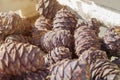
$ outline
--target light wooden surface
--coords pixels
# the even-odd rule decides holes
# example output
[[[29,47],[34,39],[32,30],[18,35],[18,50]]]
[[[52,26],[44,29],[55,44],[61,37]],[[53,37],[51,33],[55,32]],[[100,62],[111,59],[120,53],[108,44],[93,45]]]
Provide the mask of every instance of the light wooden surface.
[[[1,11],[4,12],[12,11],[16,11],[21,10],[19,11],[20,13],[19,14],[23,17],[27,17],[32,16],[36,14],[37,14],[35,7],[36,4],[38,0],[0,0],[0,13]]]

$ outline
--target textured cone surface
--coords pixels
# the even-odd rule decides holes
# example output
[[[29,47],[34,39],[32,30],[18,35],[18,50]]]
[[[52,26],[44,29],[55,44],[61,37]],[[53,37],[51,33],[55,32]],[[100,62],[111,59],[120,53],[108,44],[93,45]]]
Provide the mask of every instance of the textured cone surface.
[[[77,30],[76,28],[74,36],[75,40],[75,49],[78,56],[80,56],[83,52],[87,50],[91,47],[93,47],[98,49],[102,48],[101,47],[98,36],[96,35],[95,31],[90,28],[88,27],[90,26],[85,26],[87,25],[83,26],[80,26]]]
[[[43,29],[51,30],[52,29],[51,22],[50,20],[45,18],[45,17],[42,16],[38,18],[35,23],[35,28],[37,28],[39,30],[45,30]]]
[[[39,13],[39,14],[44,16],[49,19],[53,19],[55,16],[56,12],[60,10],[62,7],[57,1],[58,0],[39,0],[39,3],[37,4],[36,9]]]
[[[4,75],[0,74],[0,80],[10,80],[10,77],[8,75]]]
[[[116,64],[116,66],[117,64],[120,70],[120,58],[118,58],[112,61],[112,62]]]
[[[88,68],[88,67],[85,63],[78,60],[64,60],[60,62],[59,62],[51,67],[50,70],[50,76],[49,74],[50,78],[49,80],[90,80],[90,75],[89,71],[90,71]]]
[[[94,30],[97,35],[100,31],[99,29],[101,25],[101,24],[96,18],[92,18],[88,20],[83,20],[79,19],[78,22],[79,23],[76,28],[76,29],[80,27],[81,26],[88,26],[83,28],[84,29],[90,29]]]
[[[81,54],[80,59],[87,62],[88,66],[89,65],[96,62],[98,58],[99,59],[107,59],[107,57],[106,52],[99,50],[95,48],[90,48],[90,49],[85,51]]]
[[[92,75],[92,80],[120,80],[120,70],[117,65],[114,64],[109,61],[110,60],[104,59],[99,59],[101,60],[97,60],[94,64],[91,64],[90,68]]]
[[[6,43],[11,42],[18,42],[27,43],[31,42],[31,37],[22,35],[21,34],[19,35],[10,35],[6,37],[5,41]]]
[[[31,31],[31,26],[29,22],[26,22],[28,21],[21,18],[20,17],[20,16],[13,12],[9,12],[7,13],[0,13],[0,34],[4,34],[5,35],[15,33],[17,33],[28,34],[26,33]]]
[[[53,64],[55,64],[55,63],[64,59],[71,59],[72,55],[72,54],[68,48],[62,47],[57,47],[51,51],[50,52],[50,53],[44,56],[45,64],[47,67]]]
[[[108,55],[115,56],[120,56],[120,27],[116,27],[114,28],[108,29],[105,34],[103,40],[104,38],[104,42],[107,50],[110,54]]]
[[[17,43],[13,42],[15,43],[5,43],[0,46],[0,71],[2,74],[9,75],[21,75],[22,73],[26,73],[28,71],[35,71],[43,66],[44,62],[43,64],[43,54],[44,54],[38,47],[28,44],[21,43]]]
[[[33,27],[32,38],[32,43],[35,45],[40,46],[40,40],[41,36],[45,34],[47,31],[47,30],[51,30],[52,28],[50,20],[49,20],[42,16],[43,17],[40,17],[36,20],[35,25],[34,29]]]
[[[70,30],[71,33],[74,33],[75,28],[77,23],[77,19],[75,15],[71,13],[73,12],[70,11],[65,7],[63,8],[59,11],[57,13],[54,19],[53,26],[54,24],[54,28],[52,29],[57,30],[61,29],[66,30]]]
[[[70,51],[72,51],[73,43],[74,45],[73,37],[69,31],[63,30],[59,30],[61,31],[50,31],[46,33],[46,34],[41,37],[41,46],[44,51],[48,52],[54,49],[55,47],[64,46],[70,49]]]
[[[4,37],[5,39],[4,35],[0,35],[0,46],[4,41]]]
[[[34,72],[30,72],[26,74],[24,74],[21,76],[14,76],[9,80],[46,80],[47,77],[49,73],[49,70],[45,69],[41,70],[38,70]]]

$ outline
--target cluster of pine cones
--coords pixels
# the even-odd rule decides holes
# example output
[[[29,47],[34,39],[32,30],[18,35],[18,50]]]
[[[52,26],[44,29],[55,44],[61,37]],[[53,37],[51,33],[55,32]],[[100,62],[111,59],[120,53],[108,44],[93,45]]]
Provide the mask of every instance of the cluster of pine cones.
[[[120,27],[118,26],[117,26],[113,28],[109,28],[102,39],[100,39],[98,35],[100,31],[99,30],[101,23],[94,18],[87,20],[80,19],[66,6],[64,6],[60,4],[55,0],[40,0],[38,4],[37,5],[36,10],[39,12],[40,16],[36,21],[34,25],[34,26],[26,19],[21,18],[20,16],[13,12],[4,13],[0,13],[0,80],[120,80]],[[110,58],[113,56],[117,57],[117,59],[111,61]]]

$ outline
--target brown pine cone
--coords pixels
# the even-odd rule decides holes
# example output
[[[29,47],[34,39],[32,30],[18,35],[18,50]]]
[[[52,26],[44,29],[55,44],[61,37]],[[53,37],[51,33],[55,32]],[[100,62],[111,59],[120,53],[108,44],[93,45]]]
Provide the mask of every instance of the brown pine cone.
[[[10,80],[10,76],[6,75],[2,75],[0,72],[0,80]]]
[[[57,47],[51,51],[50,52],[50,53],[44,56],[45,64],[47,67],[48,67],[53,64],[55,64],[55,63],[64,59],[71,59],[72,58],[72,54],[69,50],[69,49],[62,46],[63,47]]]
[[[120,80],[120,70],[117,65],[114,64],[109,61],[110,60],[105,59],[102,59],[98,60],[93,64],[90,65],[90,69],[92,74],[92,80]]]
[[[108,29],[105,34],[103,38],[105,46],[107,50],[108,53],[109,51],[109,55],[113,56],[117,56],[120,57],[120,27],[116,27],[114,28]]]
[[[49,80],[91,80],[90,76],[91,77],[89,70],[90,71],[88,68],[88,67],[85,63],[80,61],[81,60],[64,60],[62,61],[57,63],[50,68],[50,73],[49,77],[50,75]]]
[[[62,8],[62,4],[61,6],[57,1],[58,0],[39,0],[39,2],[36,6],[36,10],[40,13],[39,14],[44,16],[49,19],[53,19],[55,16],[56,12]]]
[[[116,66],[117,64],[120,70],[120,58],[117,58],[111,61],[116,64]]]
[[[63,46],[70,49],[70,51],[72,51],[74,43],[73,38],[73,37],[69,31],[63,30],[59,30],[61,31],[50,31],[46,33],[46,34],[41,37],[41,45],[42,49],[46,52],[48,52],[52,50],[56,47]]]
[[[33,27],[32,38],[32,43],[37,46],[40,46],[40,40],[41,36],[45,34],[47,31],[47,30],[51,30],[52,28],[51,22],[49,20],[42,16],[43,17],[40,17],[36,20],[35,25],[34,29]]]
[[[9,12],[7,13],[0,13],[0,34],[9,35],[7,34],[19,33],[26,34],[30,32],[31,32],[31,31],[32,26],[31,25],[28,21],[21,18],[20,17],[19,15],[13,12]]]
[[[101,47],[98,36],[94,33],[96,32],[90,28],[87,28],[87,26],[80,26],[79,28],[75,30],[74,39],[75,37],[75,49],[78,56],[79,56],[85,51],[92,47],[97,48],[95,49],[100,49]]]
[[[35,28],[38,30],[45,30],[43,29],[51,30],[52,28],[51,21],[48,19],[42,16],[38,18],[35,23]]]
[[[100,33],[99,27],[100,29],[101,24],[96,18],[92,18],[88,20],[83,20],[79,19],[78,21],[78,25],[77,25],[76,29],[82,26],[84,26],[83,29],[83,30],[90,29],[94,30],[97,35],[98,35],[99,31]]]
[[[107,57],[106,52],[99,50],[95,48],[91,47],[91,48],[85,51],[81,54],[80,59],[87,62],[88,66],[89,65],[96,62],[98,58],[99,59],[107,59]]]
[[[49,73],[49,70],[45,69],[41,70],[38,70],[34,72],[30,72],[26,74],[24,74],[21,76],[13,76],[9,79],[12,80],[46,80]]]
[[[27,43],[28,44],[22,43],[18,43],[12,42],[14,43],[5,43],[0,46],[0,70],[1,74],[8,75],[20,75],[29,71],[36,71],[36,70],[41,68],[42,67],[44,63],[42,62],[44,62],[43,59],[43,54],[44,54],[38,47],[31,45]]]
[[[75,15],[69,10],[65,7],[63,8],[57,12],[57,13],[54,19],[53,25],[54,25],[53,29],[56,30],[62,30],[60,29],[66,30],[70,30],[71,33],[74,33],[75,28],[77,23],[77,19]]]
[[[15,34],[11,35],[10,35],[6,37],[4,42],[8,43],[9,42],[16,42],[29,43],[31,42],[31,37],[22,35],[21,34],[17,35],[13,35]]]

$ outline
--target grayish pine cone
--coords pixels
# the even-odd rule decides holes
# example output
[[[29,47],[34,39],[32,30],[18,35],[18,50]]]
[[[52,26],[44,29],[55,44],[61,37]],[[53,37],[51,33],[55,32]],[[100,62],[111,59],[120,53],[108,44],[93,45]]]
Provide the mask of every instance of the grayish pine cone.
[[[70,51],[72,51],[74,43],[73,37],[69,31],[63,30],[59,30],[61,31],[50,31],[45,34],[41,37],[41,46],[44,51],[48,52],[52,50],[56,47],[64,46],[65,47],[70,49]]]
[[[60,10],[62,8],[62,4],[61,6],[57,1],[58,0],[39,0],[38,5],[37,3],[36,9],[39,13],[39,14],[44,16],[49,19],[53,19],[55,16],[56,12]]]
[[[116,27],[114,28],[108,29],[105,34],[103,38],[105,46],[107,50],[108,53],[109,51],[109,55],[114,56],[120,57],[120,27]]]
[[[57,47],[53,49],[53,50],[49,52],[50,53],[44,56],[45,64],[47,67],[48,67],[54,64],[59,61],[63,60],[64,59],[71,59],[72,58],[72,54],[69,49],[62,46],[63,47]]]
[[[112,63],[107,59],[98,59],[95,63],[90,65],[90,69],[92,74],[92,80],[120,80],[120,70],[117,65]]]
[[[57,63],[50,68],[50,75],[48,76],[50,76],[49,80],[91,80],[90,76],[91,77],[89,70],[90,71],[88,67],[85,63],[80,61],[81,60],[66,60],[68,59],[61,61]]]
[[[75,15],[76,14],[74,14],[69,10],[65,7],[63,8],[57,12],[56,16],[55,16],[53,24],[54,26],[53,25],[53,30],[62,30],[60,29],[65,30],[70,30],[71,33],[74,33],[75,28],[77,23],[77,19]]]

